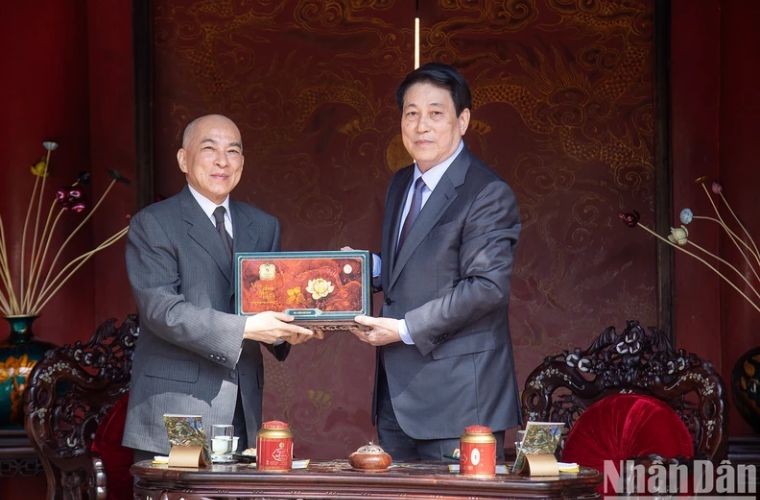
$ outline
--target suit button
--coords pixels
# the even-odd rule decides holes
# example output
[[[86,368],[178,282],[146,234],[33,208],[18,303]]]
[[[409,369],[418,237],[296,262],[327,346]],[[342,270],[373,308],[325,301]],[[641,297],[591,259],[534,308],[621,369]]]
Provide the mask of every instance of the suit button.
[[[385,303],[386,305],[390,305],[394,302],[393,301],[390,297],[386,297],[385,299]]]

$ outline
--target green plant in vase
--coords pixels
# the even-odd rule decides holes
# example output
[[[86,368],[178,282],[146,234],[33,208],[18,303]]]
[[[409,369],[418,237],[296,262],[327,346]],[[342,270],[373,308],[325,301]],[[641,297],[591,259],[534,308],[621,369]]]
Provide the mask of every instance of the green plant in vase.
[[[97,210],[117,182],[128,183],[117,171],[109,170],[112,180],[89,211],[83,187],[90,182],[89,172],[82,172],[71,185],[57,189],[49,202],[45,202],[45,188],[48,177],[51,154],[59,146],[54,141],[44,141],[43,146],[46,151],[45,156],[30,169],[35,178],[25,215],[22,233],[19,238],[12,238],[5,230],[2,215],[0,215],[0,311],[10,325],[10,334],[0,346],[0,427],[22,426],[23,412],[21,399],[27,378],[33,366],[52,344],[33,340],[32,323],[40,314],[45,306],[61,288],[93,255],[113,244],[125,235],[128,229],[124,227],[91,249],[65,262],[63,260],[65,249]],[[61,220],[72,215],[83,217],[59,246],[55,236]],[[13,244],[20,247],[19,257],[15,262],[11,259]]]

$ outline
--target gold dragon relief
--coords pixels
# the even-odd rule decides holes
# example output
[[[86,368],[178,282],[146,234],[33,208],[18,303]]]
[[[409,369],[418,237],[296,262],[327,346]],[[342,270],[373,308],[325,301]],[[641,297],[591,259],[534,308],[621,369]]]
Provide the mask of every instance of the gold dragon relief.
[[[651,2],[645,1],[613,0],[546,0],[546,4],[549,9],[560,16],[560,20],[556,25],[563,25],[567,24],[589,30],[607,33],[613,31],[623,31],[629,33],[640,33],[647,30],[649,26],[644,20],[651,17]]]
[[[549,58],[542,54],[537,58],[539,65],[532,65],[524,58],[517,56],[524,73],[498,81],[486,81],[473,87],[474,109],[494,104],[506,104],[514,109],[528,130],[549,140],[560,153],[581,162],[595,161],[607,164],[614,170],[630,162],[630,158],[635,158],[649,169],[653,162],[651,147],[651,125],[643,126],[632,121],[627,109],[641,107],[651,96],[628,96],[629,89],[639,83],[636,71],[625,64],[618,65],[595,84],[570,61],[563,60],[559,50],[554,50],[553,65],[546,63]],[[623,56],[623,61],[636,60],[639,67],[647,57],[642,49],[627,49],[631,56]],[[640,102],[629,102],[632,98]]]
[[[346,81],[335,75],[330,79],[334,81],[329,84],[314,86],[306,86],[297,91],[297,96],[293,105],[293,112],[292,127],[294,131],[302,132],[306,123],[314,114],[318,108],[330,104],[343,104],[355,110],[358,122],[357,124],[348,123],[337,128],[345,132],[359,131],[372,126],[377,118],[379,111],[378,107],[371,102],[370,95],[365,91],[367,86],[355,81]]]

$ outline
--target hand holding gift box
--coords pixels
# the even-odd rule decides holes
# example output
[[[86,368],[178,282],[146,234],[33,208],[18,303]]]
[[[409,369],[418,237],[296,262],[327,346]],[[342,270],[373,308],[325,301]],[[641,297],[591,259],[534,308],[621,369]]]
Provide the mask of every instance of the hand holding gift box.
[[[293,317],[282,312],[268,311],[263,311],[247,318],[245,326],[244,335],[244,339],[254,340],[268,344],[277,345],[285,341],[292,345],[300,344],[312,338],[324,338],[320,332],[310,330],[297,325],[294,321]]]

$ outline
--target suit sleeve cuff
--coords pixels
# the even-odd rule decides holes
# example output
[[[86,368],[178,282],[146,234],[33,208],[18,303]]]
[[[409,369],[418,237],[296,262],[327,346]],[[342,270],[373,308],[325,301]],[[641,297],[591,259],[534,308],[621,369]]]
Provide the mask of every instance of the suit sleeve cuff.
[[[399,334],[403,342],[408,345],[414,345],[414,341],[411,336],[409,331],[405,320],[401,319],[398,324]]]

